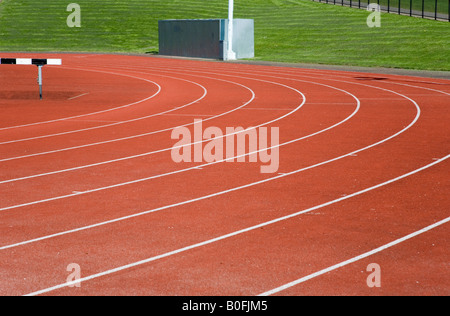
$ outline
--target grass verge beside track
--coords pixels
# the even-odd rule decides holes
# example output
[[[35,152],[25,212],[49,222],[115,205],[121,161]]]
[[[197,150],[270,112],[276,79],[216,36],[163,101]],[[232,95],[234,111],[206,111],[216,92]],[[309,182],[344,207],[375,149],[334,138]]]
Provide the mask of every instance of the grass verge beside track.
[[[306,63],[435,70],[450,70],[450,23],[382,13],[381,28],[369,28],[366,24],[368,11],[313,2],[308,0],[258,0],[246,1],[236,0],[236,18],[251,18],[255,20],[256,60],[298,63]],[[65,24],[69,13],[65,10],[70,1],[58,0],[36,2],[31,0],[3,0],[0,4],[0,51],[59,51],[156,53],[158,49],[158,19],[227,18],[227,0],[107,0],[99,1],[73,0],[81,6],[81,28],[70,28]]]

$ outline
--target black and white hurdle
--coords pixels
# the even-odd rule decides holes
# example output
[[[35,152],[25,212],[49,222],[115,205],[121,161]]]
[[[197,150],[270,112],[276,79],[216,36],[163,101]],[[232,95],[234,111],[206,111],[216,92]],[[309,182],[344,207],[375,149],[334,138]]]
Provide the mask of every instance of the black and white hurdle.
[[[39,87],[40,97],[41,101],[43,97],[42,87],[43,83],[42,70],[43,66],[48,65],[62,65],[62,60],[60,59],[45,59],[25,58],[0,58],[0,66],[1,64],[10,65],[36,65],[38,68],[38,81]]]

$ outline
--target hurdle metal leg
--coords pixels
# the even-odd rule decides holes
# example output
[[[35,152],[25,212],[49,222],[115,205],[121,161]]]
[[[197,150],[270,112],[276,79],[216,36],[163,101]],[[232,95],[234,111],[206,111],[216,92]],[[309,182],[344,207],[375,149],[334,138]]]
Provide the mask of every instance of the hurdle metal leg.
[[[43,98],[43,91],[42,86],[43,82],[42,71],[43,66],[42,65],[38,65],[38,82],[39,86],[40,100],[44,99]]]
[[[36,65],[38,68],[38,79],[40,99],[41,101],[43,98],[43,82],[42,67],[46,65],[62,65],[62,59],[48,59],[26,58],[0,58],[0,65]]]

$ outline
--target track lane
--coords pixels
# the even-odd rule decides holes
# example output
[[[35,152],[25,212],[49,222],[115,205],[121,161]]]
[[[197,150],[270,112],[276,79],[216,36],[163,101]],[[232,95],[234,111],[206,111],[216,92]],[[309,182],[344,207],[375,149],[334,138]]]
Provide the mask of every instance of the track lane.
[[[175,118],[171,117],[171,121],[178,121],[178,125],[172,123],[166,124],[164,120],[158,119],[154,125],[161,126],[162,130],[155,129],[151,132],[129,136],[124,138],[112,139],[103,142],[88,144],[76,147],[70,147],[56,150],[47,154],[52,154],[52,158],[61,165],[60,169],[70,168],[69,161],[63,160],[67,157],[72,158],[72,150],[78,150],[87,152],[92,151],[103,154],[103,159],[99,161],[105,161],[130,157],[131,151],[126,148],[122,151],[122,147],[117,145],[122,141],[133,142],[141,148],[135,148],[135,155],[145,155],[153,146],[154,150],[159,150],[155,145],[155,135],[165,143],[170,139],[170,132],[174,127],[186,125],[193,125],[193,117],[189,117],[181,115]],[[229,102],[225,102],[220,95],[210,93],[207,97],[202,100],[201,104],[196,105],[199,111],[205,111],[200,108],[213,104],[223,105],[226,109],[222,109],[218,114],[205,118],[205,120],[211,120],[231,113],[245,106],[253,100],[253,91],[240,84],[233,84],[241,89],[247,89],[247,95],[240,97],[232,107]],[[32,154],[28,157],[16,158],[4,158],[1,166],[5,172],[5,176],[7,171],[14,172],[22,172],[13,166],[17,165],[23,165],[23,160],[36,159],[40,162],[43,168],[42,172],[51,172],[54,167],[46,164],[47,158],[45,154],[36,153]],[[84,161],[84,165],[96,163],[99,159],[93,160],[79,152],[77,158],[84,157],[88,159]],[[99,150],[96,146],[103,146],[104,150]],[[23,173],[15,176],[16,177],[24,177]],[[33,170],[39,170],[37,166],[33,166]],[[29,160],[27,164],[32,164]],[[15,178],[11,175],[10,178]]]
[[[110,112],[119,111],[141,103],[160,93],[158,85],[150,80],[132,76],[121,75],[105,71],[88,71],[87,75],[83,72],[84,76],[78,79],[82,83],[71,82],[72,88],[79,91],[73,92],[67,92],[67,76],[51,76],[50,85],[54,89],[64,90],[61,94],[67,93],[66,97],[53,98],[42,100],[23,100],[17,105],[17,98],[10,100],[4,98],[2,106],[10,110],[4,112],[3,119],[9,124],[25,119],[30,121],[7,126],[0,127],[0,140],[8,140],[19,137],[23,137],[27,129],[33,137],[38,130],[49,125],[56,125],[62,128],[70,128],[66,121],[70,119],[80,119]],[[133,90],[127,90],[133,94],[132,99],[119,88],[113,90],[115,86],[126,86],[125,81],[136,80]],[[89,90],[87,97],[74,99],[70,98],[73,94],[87,93]],[[58,67],[50,71],[57,72],[63,72],[69,70]],[[25,116],[20,115],[25,107],[29,115]],[[83,122],[85,127],[91,127],[93,122]],[[109,80],[100,80],[105,74],[109,75]],[[118,77],[123,81],[112,80],[113,77]],[[113,101],[104,96],[108,94]],[[23,87],[15,94],[20,94]],[[112,104],[107,107],[101,104]],[[82,122],[78,122],[78,126],[82,126]]]
[[[86,283],[78,290],[64,288],[55,294],[65,293],[71,295],[91,295],[95,293],[112,294],[111,290],[118,294],[131,293],[139,295],[253,295],[265,287],[270,287],[270,282],[280,283],[282,278],[290,278],[299,271],[308,271],[312,273],[325,264],[347,259],[351,255],[359,255],[361,251],[384,241],[389,242],[396,236],[401,237],[415,227],[422,230],[425,220],[432,224],[437,222],[434,218],[430,220],[428,213],[424,213],[414,219],[414,223],[402,225],[395,221],[388,223],[372,216],[373,212],[360,212],[340,203],[338,206],[331,205],[314,208],[312,215],[286,219],[281,222],[275,222],[268,226],[264,225],[220,237],[148,259],[134,264],[109,271],[105,270],[105,275],[86,275]],[[185,225],[192,231],[190,236],[201,231],[194,229],[196,221],[182,224],[179,223],[167,228],[173,230]],[[355,199],[348,200],[366,209],[367,204],[358,200],[368,196],[365,194]],[[386,200],[386,189],[381,188],[383,199],[376,199],[381,203]],[[441,205],[434,214],[441,217],[443,209]],[[372,224],[369,231],[357,223]],[[393,212],[386,217],[398,218],[399,213]],[[402,209],[401,214],[408,214],[410,209]],[[417,199],[407,201],[412,207]],[[332,207],[331,213],[322,209],[326,208]],[[395,200],[397,190],[390,196]],[[141,252],[146,250],[143,242]],[[354,223],[349,228],[349,219]],[[395,293],[395,289],[390,288],[390,293]],[[388,226],[391,233],[385,233]],[[122,284],[118,288],[112,284]],[[383,212],[383,205],[378,208]],[[375,202],[370,204],[379,207]],[[350,213],[348,218],[345,213]]]
[[[122,116],[119,121],[115,118],[81,119],[74,119],[72,121],[100,122],[105,123],[105,124],[79,129],[75,129],[58,132],[54,131],[53,133],[30,137],[1,142],[0,145],[12,144],[44,139],[47,139],[47,141],[53,137],[55,137],[83,132],[125,124],[137,122],[176,111],[187,107],[198,102],[205,97],[207,93],[207,89],[203,86],[195,82],[185,79],[166,76],[162,77],[173,79],[180,81],[184,81],[184,83],[189,83],[200,88],[201,94],[199,98],[193,100],[192,102],[186,103],[186,99],[193,98],[191,94],[188,98],[185,95],[184,104],[178,107],[147,115],[131,118],[124,121]],[[182,88],[177,84],[177,89],[171,93],[173,94],[180,95],[181,93],[177,91]],[[67,120],[66,125],[71,122],[72,120]],[[192,89],[188,89],[189,93],[192,94]],[[162,88],[158,85],[160,91]],[[170,105],[173,105],[172,100]]]
[[[161,86],[162,91],[153,98],[142,104],[142,109],[130,108],[114,113],[114,116],[97,115],[90,118],[96,124],[94,127],[78,130],[77,129],[49,135],[41,135],[36,138],[33,137],[24,143],[19,140],[14,140],[9,143],[4,143],[0,145],[4,152],[11,153],[10,157],[2,157],[3,161],[17,157],[35,154],[48,151],[55,151],[67,147],[68,140],[70,140],[71,147],[82,146],[91,143],[106,141],[116,138],[122,138],[129,137],[136,134],[148,132],[149,127],[156,128],[163,123],[158,118],[159,115],[179,110],[195,105],[207,96],[207,91],[205,87],[197,83],[179,78],[174,78],[160,77],[158,82]],[[89,120],[86,118],[75,120],[67,120],[69,125],[75,121],[82,123]],[[147,77],[151,76],[153,80],[157,76],[148,74]],[[110,122],[106,124],[103,122]]]
[[[152,290],[166,286],[156,281],[160,274],[158,274],[158,277],[154,277],[153,280],[155,280],[155,286]],[[422,154],[422,159],[426,159],[430,153],[431,152],[427,152],[427,154],[423,153]],[[199,284],[198,282],[196,286],[201,287],[204,282],[205,284],[204,280],[202,281],[199,280]],[[176,282],[172,282],[171,280],[170,286],[171,284],[172,288],[176,288]],[[393,157],[391,162],[395,165],[396,160]],[[376,166],[379,170],[383,170],[382,166]],[[365,168],[359,168],[361,169],[355,170],[355,172],[359,170],[360,173]],[[291,196],[291,195],[286,192],[284,196],[288,197]],[[352,163],[348,165],[351,166],[352,169],[354,165]],[[433,147],[435,149],[439,147],[437,145]],[[167,276],[166,272],[163,271],[163,274]],[[276,203],[272,205],[275,207],[277,207]],[[398,143],[397,146],[400,144],[401,145],[405,143]],[[239,204],[239,203],[235,205],[246,205],[244,204]],[[246,214],[246,216],[250,217],[250,214]],[[413,164],[407,166],[407,167],[411,167],[412,165]],[[160,293],[164,291],[162,290],[158,292]],[[197,228],[197,230],[200,231],[200,228]],[[148,282],[145,284],[143,285],[148,285]],[[439,135],[439,133],[436,133],[436,135]],[[208,214],[211,216],[212,218],[212,214]],[[227,204],[224,204],[224,208],[225,206]],[[132,247],[134,246],[130,245],[130,247]],[[138,247],[136,245],[133,247]],[[170,267],[166,269],[171,269]],[[418,151],[418,147],[416,150]],[[358,159],[360,158],[358,155]],[[402,166],[404,167],[406,168],[406,166]],[[326,172],[323,174],[327,174]],[[270,189],[269,191],[266,192],[270,192]],[[355,156],[354,159],[356,159]],[[194,223],[194,222],[195,221],[191,222]],[[129,277],[129,275],[126,276]],[[83,288],[85,288],[84,285]],[[251,201],[254,202],[256,201]],[[172,216],[174,215],[173,213]],[[172,219],[174,218],[173,216]],[[215,232],[210,232],[213,233]],[[124,249],[127,247],[123,248]],[[236,271],[238,270],[237,268]],[[423,143],[422,145],[424,145]],[[380,157],[382,157],[381,155]],[[219,172],[218,174],[220,174]],[[199,269],[198,271],[200,271]],[[87,282],[86,284],[88,284]],[[230,284],[229,286],[231,286]],[[86,290],[88,290],[87,288]],[[394,147],[395,149],[395,146]],[[270,207],[269,208],[270,210]]]
[[[176,187],[176,182],[179,180],[175,180],[175,184],[174,184]],[[75,194],[74,197],[77,198],[79,197]],[[77,203],[74,205],[78,205],[80,203]],[[48,206],[46,210],[48,211]],[[131,189],[129,190],[134,190],[132,189]],[[106,191],[105,195],[107,193]],[[140,183],[139,185],[141,185]],[[100,200],[102,200],[101,198]],[[31,213],[33,213],[32,211]],[[298,123],[298,120],[297,121]]]

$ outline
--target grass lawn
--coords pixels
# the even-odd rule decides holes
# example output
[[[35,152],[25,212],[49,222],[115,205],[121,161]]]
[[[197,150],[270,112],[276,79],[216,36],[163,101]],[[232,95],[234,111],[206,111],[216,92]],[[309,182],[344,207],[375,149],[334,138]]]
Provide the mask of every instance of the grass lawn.
[[[347,65],[436,70],[450,70],[450,23],[382,13],[381,28],[370,28],[366,26],[367,11],[304,0],[235,0],[235,13],[237,18],[250,18],[255,20],[255,42],[256,60]],[[67,5],[73,1],[61,0],[41,1],[27,0],[3,0],[0,4],[0,51],[67,51],[144,53],[158,51],[158,19],[227,18],[228,0],[109,0],[95,1],[87,0],[72,0],[81,6],[81,28],[68,28],[65,22],[70,12],[66,12]]]

